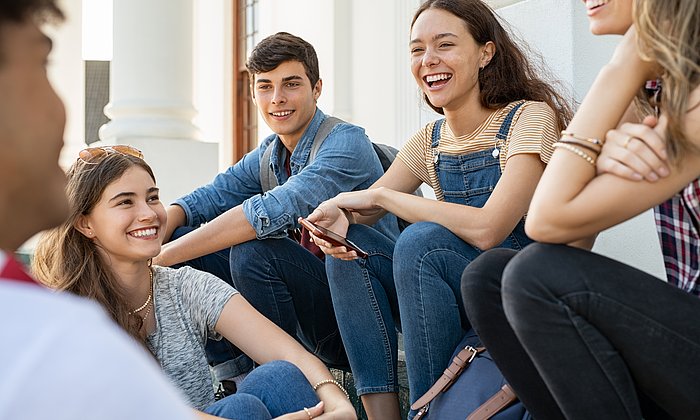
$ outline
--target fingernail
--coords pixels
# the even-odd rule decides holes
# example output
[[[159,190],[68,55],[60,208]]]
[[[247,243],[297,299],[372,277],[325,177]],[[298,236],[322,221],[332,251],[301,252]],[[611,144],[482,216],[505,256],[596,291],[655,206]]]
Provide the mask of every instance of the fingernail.
[[[669,175],[669,172],[667,168],[665,167],[659,167],[657,171],[660,176],[664,177]]]
[[[649,181],[654,182],[658,180],[659,179],[657,175],[654,173],[650,173],[647,178],[648,178]]]
[[[320,407],[323,403],[323,401],[320,401],[314,408]]]
[[[633,179],[639,181],[643,179],[643,177],[642,175],[638,173],[634,173],[632,176]]]

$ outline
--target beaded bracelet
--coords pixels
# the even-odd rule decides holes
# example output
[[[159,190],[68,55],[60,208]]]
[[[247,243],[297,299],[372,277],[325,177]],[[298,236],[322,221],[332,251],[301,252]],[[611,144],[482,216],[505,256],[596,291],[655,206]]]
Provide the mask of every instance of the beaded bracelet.
[[[603,144],[600,139],[595,138],[591,138],[582,136],[563,130],[560,135],[570,137],[575,139],[587,142],[593,144],[597,146],[602,146]]]
[[[313,386],[313,390],[315,391],[320,387],[323,385],[328,384],[333,384],[337,386],[346,396],[349,400],[350,398],[348,393],[345,389],[339,382],[334,379],[327,379],[319,382],[315,385]]]
[[[553,145],[554,148],[563,148],[577,155],[587,161],[591,165],[595,166],[595,159],[579,148],[570,144],[558,142]]]

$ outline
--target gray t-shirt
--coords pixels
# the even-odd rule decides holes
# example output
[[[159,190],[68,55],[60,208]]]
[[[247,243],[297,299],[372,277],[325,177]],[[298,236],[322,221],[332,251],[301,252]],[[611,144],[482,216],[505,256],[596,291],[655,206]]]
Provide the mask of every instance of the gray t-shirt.
[[[154,266],[154,299],[156,323],[156,331],[147,337],[147,345],[159,361],[164,372],[185,395],[190,405],[201,410],[214,402],[214,391],[211,373],[206,360],[204,348],[207,338],[221,339],[220,335],[213,330],[226,303],[237,291],[225,282],[210,274],[187,267],[176,269]]]

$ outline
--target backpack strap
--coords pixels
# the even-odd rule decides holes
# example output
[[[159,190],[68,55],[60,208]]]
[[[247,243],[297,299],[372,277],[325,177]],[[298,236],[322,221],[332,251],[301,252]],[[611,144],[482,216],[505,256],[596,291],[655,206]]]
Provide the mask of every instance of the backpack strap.
[[[465,346],[453,359],[451,363],[428,391],[411,405],[411,410],[417,410],[425,408],[437,395],[448,390],[449,388],[456,380],[462,372],[474,359],[478,354],[485,351],[484,347],[475,348],[471,346]]]
[[[307,161],[307,165],[311,163],[315,158],[323,142],[327,137],[336,125],[346,122],[336,117],[329,116],[324,119],[318,129],[314,137],[309,157]]]
[[[262,192],[262,194],[274,188],[278,185],[277,179],[270,163],[273,146],[272,143],[270,143],[260,159],[260,170],[259,174]]]
[[[260,180],[262,192],[264,193],[278,186],[277,178],[270,163],[272,151],[272,142],[267,148],[260,159]],[[314,137],[307,165],[314,160],[322,143],[336,125],[345,122],[337,117],[326,117],[322,122]]]
[[[467,417],[467,420],[487,420],[517,400],[517,397],[509,384],[504,384],[502,388]]]

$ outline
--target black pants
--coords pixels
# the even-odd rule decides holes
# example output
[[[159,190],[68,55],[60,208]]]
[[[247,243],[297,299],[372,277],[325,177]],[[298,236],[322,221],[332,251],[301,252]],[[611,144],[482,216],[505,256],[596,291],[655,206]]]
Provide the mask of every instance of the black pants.
[[[532,244],[519,253],[503,249],[486,252],[469,265],[462,277],[462,294],[469,319],[506,378],[534,417],[538,419],[611,419],[700,418],[700,299],[634,268],[593,253],[561,245]]]

